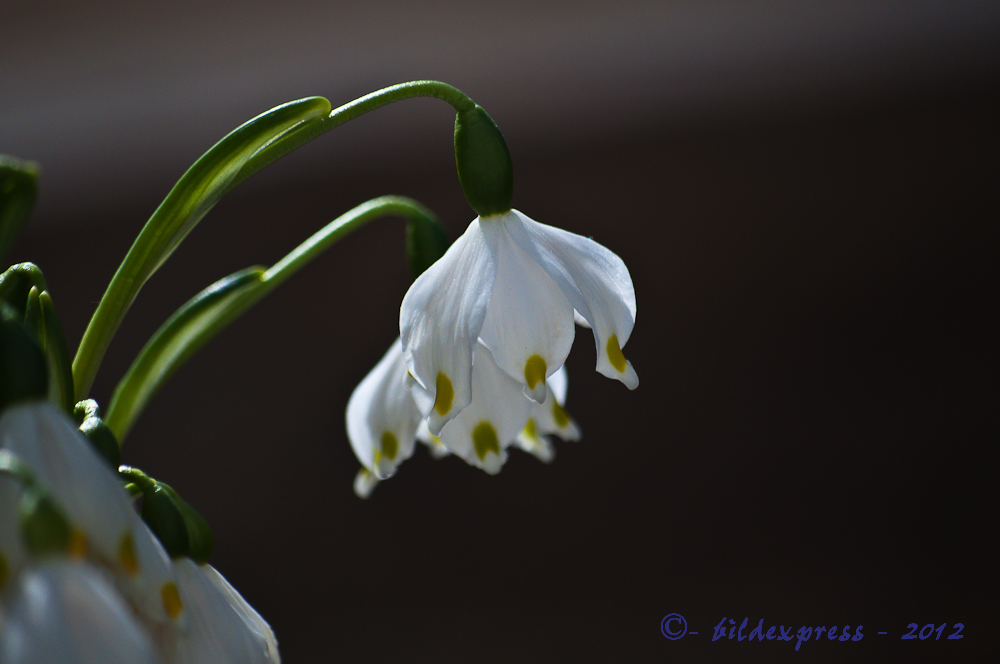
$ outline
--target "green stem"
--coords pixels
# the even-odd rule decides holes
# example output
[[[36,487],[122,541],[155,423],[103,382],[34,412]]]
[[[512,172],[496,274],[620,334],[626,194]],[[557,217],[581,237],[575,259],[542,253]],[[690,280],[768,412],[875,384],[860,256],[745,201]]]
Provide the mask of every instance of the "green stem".
[[[332,110],[327,117],[313,120],[290,129],[253,155],[227,189],[231,189],[277,159],[325,133],[357,117],[391,103],[417,97],[430,97],[442,100],[449,104],[458,112],[470,110],[476,107],[475,101],[456,88],[443,82],[426,80],[402,83],[379,90]]]
[[[211,338],[305,265],[349,233],[372,220],[389,215],[399,215],[411,221],[415,219],[433,219],[432,213],[417,202],[404,197],[384,196],[367,202],[354,208],[328,224],[269,269],[251,268],[229,276],[204,290],[181,307],[160,328],[141,351],[114,391],[104,420],[121,445],[134,422],[151,399],[176,370]]]
[[[252,120],[228,135],[193,165],[177,184],[146,225],[109,285],[89,324],[73,362],[73,375],[77,401],[86,398],[104,355],[125,314],[144,283],[218,200],[221,196],[272,162],[320,135],[354,118],[393,102],[416,97],[431,97],[443,100],[460,112],[476,108],[476,104],[466,95],[452,86],[439,81],[414,81],[384,88],[325,113],[320,109],[329,109],[329,102],[321,98],[308,98],[280,106]]]

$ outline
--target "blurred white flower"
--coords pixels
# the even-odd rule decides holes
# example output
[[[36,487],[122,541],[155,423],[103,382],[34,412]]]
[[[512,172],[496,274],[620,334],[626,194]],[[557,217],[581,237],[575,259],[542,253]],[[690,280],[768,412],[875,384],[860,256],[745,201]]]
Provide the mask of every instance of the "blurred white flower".
[[[533,401],[542,404],[546,400],[545,380],[563,365],[573,341],[575,312],[591,326],[597,347],[597,370],[633,389],[638,385],[637,375],[620,350],[630,337],[636,313],[634,288],[626,266],[619,257],[593,240],[534,221],[514,209],[507,213],[477,218],[437,263],[420,275],[407,292],[401,307],[400,326],[403,355],[411,380],[429,405],[424,411],[431,434],[440,435],[446,423],[459,415],[477,397],[473,383],[474,360],[484,346],[491,354],[491,362],[520,386]]]
[[[70,530],[66,551],[34,557],[22,537],[18,508],[25,485],[16,477],[0,475],[0,663],[13,664],[24,662],[124,662],[173,664],[200,663],[279,663],[276,639],[267,624],[211,566],[199,566],[186,557],[170,562],[162,546],[136,512],[116,475],[95,453],[87,440],[63,413],[47,403],[23,403],[7,409],[0,420],[0,445],[30,469],[38,488],[46,493],[61,511]]]

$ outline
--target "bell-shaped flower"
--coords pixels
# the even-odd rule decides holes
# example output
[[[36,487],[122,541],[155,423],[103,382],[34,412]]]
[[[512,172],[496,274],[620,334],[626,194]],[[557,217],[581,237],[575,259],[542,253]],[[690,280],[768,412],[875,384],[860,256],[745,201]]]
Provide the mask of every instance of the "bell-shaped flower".
[[[346,411],[346,424],[349,440],[358,459],[367,471],[380,479],[391,477],[399,463],[411,456],[414,449],[417,428],[421,418],[413,398],[404,383],[406,368],[398,338],[372,371],[364,378],[351,395]]]
[[[3,594],[0,647],[0,662],[7,664],[34,664],[42,662],[71,662],[83,664],[101,664],[107,662],[126,662],[141,664],[160,662],[148,633],[114,586],[98,568],[81,561],[58,558],[27,568],[11,582],[10,587]]]
[[[597,371],[620,380],[631,390],[638,386],[638,377],[621,350],[630,337],[636,313],[634,288],[626,266],[618,256],[593,240],[536,222],[514,209],[506,213],[476,218],[442,258],[420,275],[407,292],[401,307],[400,326],[403,354],[412,381],[429,397],[432,407],[427,412],[430,431],[436,435],[476,398],[472,377],[475,357],[484,345],[492,353],[492,362],[537,403],[546,400],[545,380],[563,365],[573,341],[575,313],[591,326],[597,347]]]
[[[169,635],[177,638],[163,645],[168,661],[177,664],[198,664],[209,662],[216,664],[280,664],[277,642],[270,627],[230,584],[210,565],[199,565],[187,557],[174,561],[179,587],[186,601],[186,609],[189,614],[189,626],[185,633],[179,635],[175,632]]]
[[[554,458],[555,450],[549,435],[554,434],[567,441],[578,441],[581,436],[579,428],[566,411],[564,407],[567,392],[568,382],[565,367],[562,367],[546,381],[547,394],[544,402],[534,404],[527,423],[514,441],[514,445],[532,454],[547,464]]]
[[[31,468],[38,482],[55,500],[66,516],[72,528],[70,543],[71,553],[77,557],[93,555],[109,566],[121,582],[124,591],[146,617],[158,622],[183,625],[184,613],[170,561],[163,548],[136,513],[116,476],[94,451],[86,439],[63,413],[47,402],[26,402],[7,409],[0,420],[0,447],[9,449]]]

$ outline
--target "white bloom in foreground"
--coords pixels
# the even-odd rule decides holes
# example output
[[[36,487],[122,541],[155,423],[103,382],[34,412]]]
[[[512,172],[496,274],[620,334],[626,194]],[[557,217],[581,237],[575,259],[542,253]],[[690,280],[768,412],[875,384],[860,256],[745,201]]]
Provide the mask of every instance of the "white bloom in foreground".
[[[174,575],[167,554],[136,513],[115,474],[96,454],[87,440],[57,408],[46,402],[30,402],[8,408],[0,419],[0,446],[13,452],[32,470],[40,485],[51,494],[65,514],[72,528],[71,547],[73,554],[79,557],[91,553],[113,569],[130,598],[147,617],[155,621],[184,623],[183,604],[178,598]]]
[[[432,407],[425,411],[430,432],[437,434],[477,397],[473,383],[473,367],[478,354],[477,341],[490,350],[493,362],[537,403],[545,402],[545,380],[564,364],[574,338],[574,311],[592,327],[597,347],[597,370],[633,389],[638,385],[637,375],[620,350],[630,337],[635,318],[635,293],[627,268],[619,257],[593,240],[553,227],[537,223],[514,209],[507,213],[477,218],[447,252],[415,281],[404,298],[399,316],[403,354],[411,378],[428,398]]]
[[[136,513],[115,474],[99,458],[86,439],[62,412],[46,403],[24,403],[7,409],[0,420],[0,444],[24,464],[64,516],[70,528],[68,550],[34,557],[23,540],[17,508],[25,487],[19,478],[0,474],[0,664],[57,663],[157,662],[161,664],[272,664],[280,661],[274,636],[268,625],[214,569],[185,558],[170,562],[160,543]]]
[[[0,640],[0,662],[7,664],[71,663],[78,664],[103,664],[111,662],[126,662],[138,664],[159,662],[150,639],[116,589],[98,569],[82,562],[56,559],[43,563],[22,573],[4,593],[4,614],[0,622],[3,631]]]
[[[271,629],[261,617],[215,569],[208,565],[200,566],[185,557],[174,562],[181,592],[185,598],[190,616],[190,628],[171,645],[166,646],[169,661],[178,664],[280,664],[280,659],[275,638]]]

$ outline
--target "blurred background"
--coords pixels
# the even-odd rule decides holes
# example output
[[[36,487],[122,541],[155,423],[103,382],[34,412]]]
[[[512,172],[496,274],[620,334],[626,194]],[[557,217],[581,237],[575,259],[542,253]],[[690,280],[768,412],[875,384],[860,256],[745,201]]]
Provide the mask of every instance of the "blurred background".
[[[722,661],[975,660],[989,650],[997,619],[995,448],[998,439],[996,351],[1000,4],[983,2],[508,2],[492,6],[448,2],[176,2],[166,5],[105,1],[20,3],[5,8],[1,28],[0,151],[41,162],[40,201],[10,260],[41,265],[74,349],[107,283],[147,218],[191,162],[235,126],[282,101],[322,94],[336,106],[386,85],[422,77],[448,81],[484,105],[504,132],[515,163],[515,206],[535,219],[593,237],[626,260],[638,294],[637,326],[625,351],[641,378],[635,393],[595,373],[592,338],[581,329],[569,362],[569,408],[584,432],[583,442],[560,444],[551,466],[516,451],[496,478],[452,458],[434,462],[422,448],[365,502],[350,489],[357,467],[344,432],[343,411],[351,391],[398,334],[398,305],[409,284],[399,220],[372,223],[317,260],[196,355],[161,392],[124,444],[123,460],[171,484],[208,518],[217,536],[214,564],[275,627],[285,661]],[[402,102],[357,119],[280,160],[227,195],[144,288],[108,353],[92,395],[103,404],[147,338],[183,302],[213,281],[252,264],[272,264],[327,221],[374,195],[411,195],[438,213],[454,239],[472,219],[453,169],[451,109],[427,99]],[[710,642],[712,629],[724,617],[756,624],[865,626],[862,642]],[[900,640],[909,625],[965,623],[964,640]],[[677,611],[699,635],[672,642],[660,634],[660,619]]]

